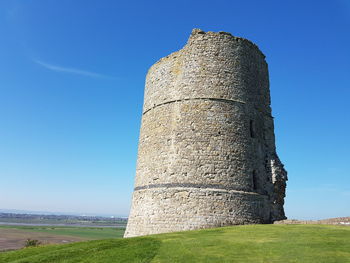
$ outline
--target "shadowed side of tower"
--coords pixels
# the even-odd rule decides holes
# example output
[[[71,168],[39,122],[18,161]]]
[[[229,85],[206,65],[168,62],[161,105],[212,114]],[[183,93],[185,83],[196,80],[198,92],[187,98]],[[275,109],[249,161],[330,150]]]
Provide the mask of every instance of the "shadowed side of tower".
[[[198,29],[194,29],[185,47],[181,50],[163,58],[151,67],[147,75],[143,113],[139,143],[137,169],[131,210],[125,235],[127,237],[238,224],[268,223],[285,218],[283,207],[287,175],[276,154],[273,121],[271,114],[268,71],[264,56],[255,44],[245,39],[235,37],[228,33],[204,32]]]

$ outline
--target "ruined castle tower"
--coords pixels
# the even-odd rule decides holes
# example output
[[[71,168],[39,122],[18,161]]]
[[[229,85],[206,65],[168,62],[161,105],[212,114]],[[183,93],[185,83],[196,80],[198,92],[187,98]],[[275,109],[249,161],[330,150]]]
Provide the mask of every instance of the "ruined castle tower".
[[[241,224],[268,223],[286,218],[283,210],[287,174],[276,153],[274,133],[273,118],[271,114],[268,69],[265,57],[255,44],[245,39],[223,32],[204,32],[198,29],[194,29],[185,48],[162,59],[151,67],[147,75],[141,129],[139,143],[137,169],[131,210],[125,235],[127,237],[186,230]]]

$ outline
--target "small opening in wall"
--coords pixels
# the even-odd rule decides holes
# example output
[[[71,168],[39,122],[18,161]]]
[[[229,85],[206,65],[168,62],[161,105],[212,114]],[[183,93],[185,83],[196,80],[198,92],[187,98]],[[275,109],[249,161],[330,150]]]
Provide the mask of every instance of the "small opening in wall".
[[[250,137],[253,138],[255,137],[254,125],[254,121],[252,120],[250,120]]]
[[[218,134],[221,135],[221,132],[219,130]]]
[[[257,190],[257,175],[256,170],[253,170],[252,177],[253,190]]]

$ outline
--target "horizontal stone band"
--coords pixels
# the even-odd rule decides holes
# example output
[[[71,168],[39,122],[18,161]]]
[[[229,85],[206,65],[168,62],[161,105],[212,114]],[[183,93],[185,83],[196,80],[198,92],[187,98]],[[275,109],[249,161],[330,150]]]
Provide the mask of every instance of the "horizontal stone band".
[[[204,100],[220,102],[228,103],[232,104],[237,103],[241,104],[245,104],[247,103],[242,101],[229,99],[215,98],[185,98],[187,99],[182,99],[167,101],[166,102],[155,105],[152,107],[148,109],[143,112],[143,115],[155,108],[160,106],[177,102],[187,101],[198,100]],[[270,113],[267,113],[262,111],[257,108],[255,109],[266,115],[272,118],[273,118]]]
[[[203,100],[216,101],[230,103],[236,103],[245,104],[245,102],[236,100],[232,100],[219,98],[188,98],[184,99],[181,99],[169,101],[155,105],[152,107],[146,110],[143,114],[144,114],[153,109],[159,106],[176,102],[186,101],[199,100]]]
[[[152,184],[148,185],[138,186],[134,188],[134,191],[149,189],[160,188],[190,188],[209,189],[228,190],[228,191],[232,190],[239,191],[243,191],[247,192],[247,189],[243,189],[242,187],[238,186],[227,186],[215,184],[201,184],[183,183],[170,183],[166,184]]]

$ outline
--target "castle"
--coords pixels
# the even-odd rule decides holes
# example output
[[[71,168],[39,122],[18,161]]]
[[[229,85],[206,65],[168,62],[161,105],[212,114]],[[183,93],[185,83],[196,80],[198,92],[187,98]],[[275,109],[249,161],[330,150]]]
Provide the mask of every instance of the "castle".
[[[136,176],[131,211],[124,237],[242,224],[270,223],[286,218],[283,210],[287,174],[276,153],[273,118],[271,114],[268,69],[264,54],[251,41],[223,32],[205,32],[195,28],[184,48],[161,59],[151,67],[147,75],[138,153]]]

